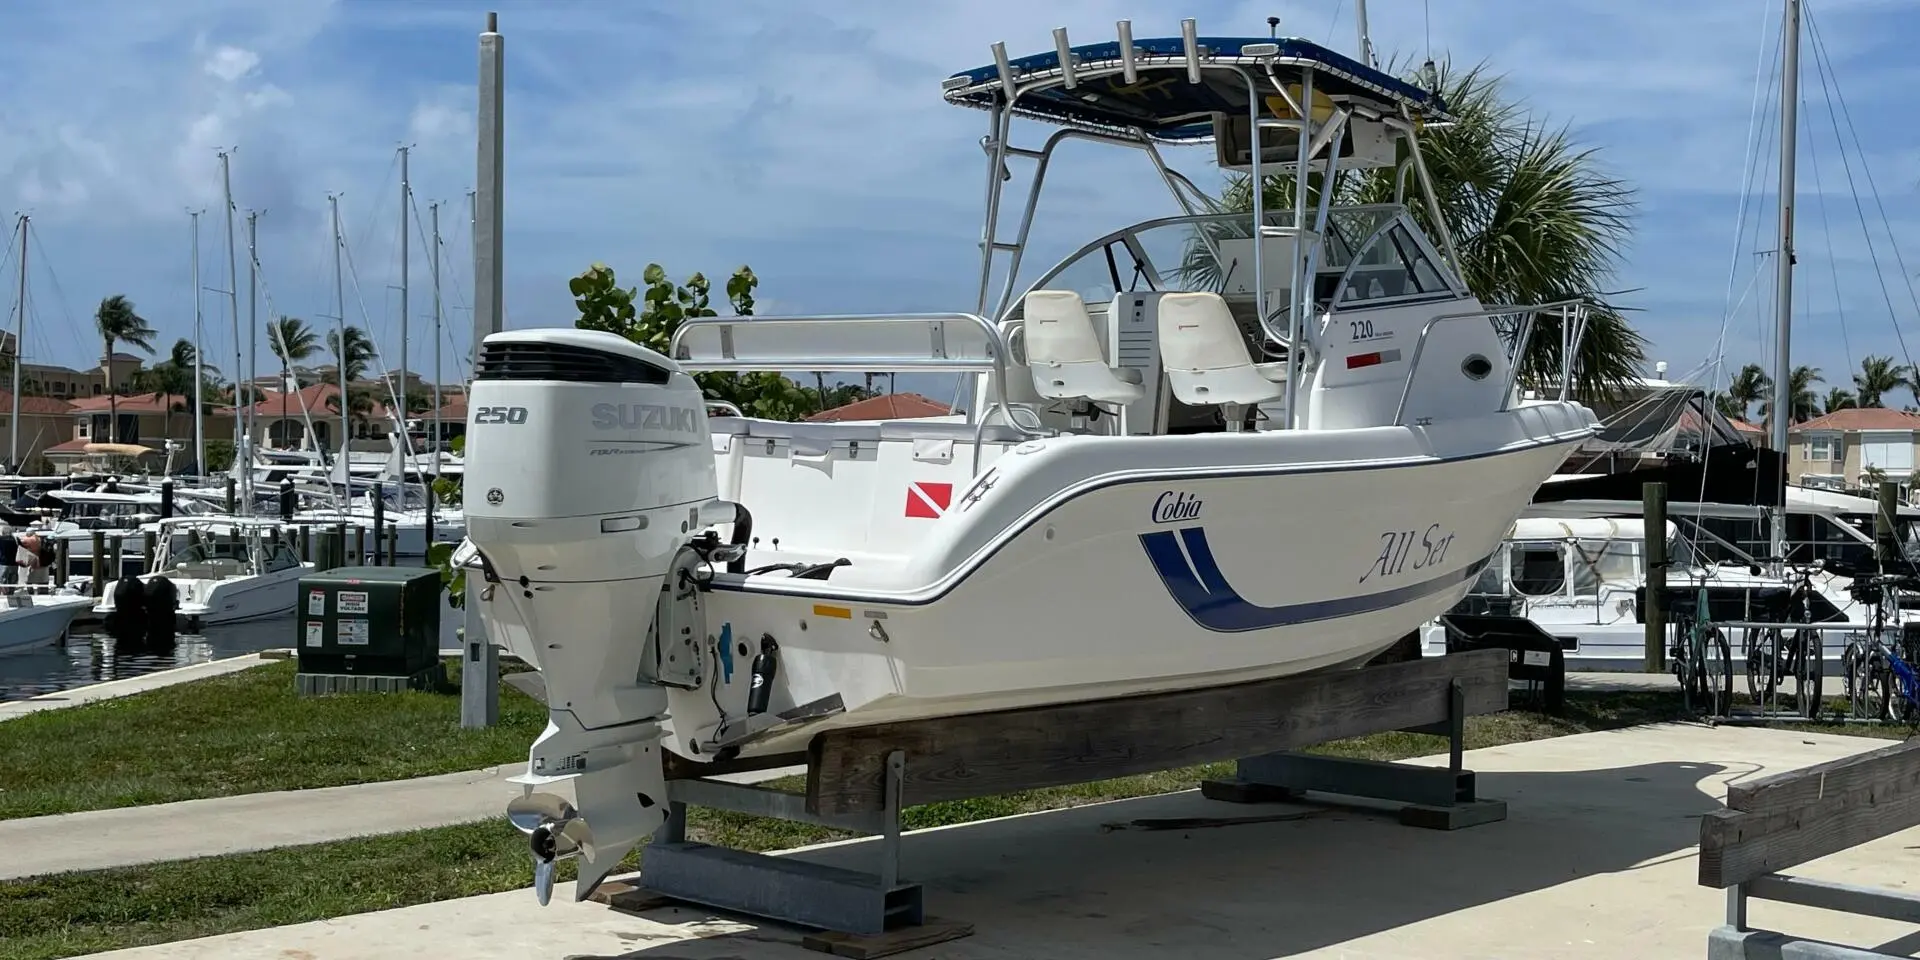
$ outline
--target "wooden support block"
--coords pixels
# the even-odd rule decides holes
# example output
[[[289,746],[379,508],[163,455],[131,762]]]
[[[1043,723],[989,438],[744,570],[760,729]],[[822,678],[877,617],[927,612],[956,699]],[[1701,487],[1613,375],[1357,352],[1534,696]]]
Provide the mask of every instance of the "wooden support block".
[[[1822,809],[1832,809],[1825,800],[1841,795],[1854,794],[1863,789],[1920,791],[1920,739],[1914,739],[1869,752],[1728,786],[1728,809],[1752,813],[1765,813],[1822,802]]]
[[[1304,791],[1236,779],[1227,780],[1211,779],[1200,782],[1200,790],[1204,798],[1224,802],[1250,804],[1298,801]]]
[[[638,912],[681,903],[675,899],[624,881],[608,881],[603,883],[587,898],[591,901],[627,912]]]
[[[1449,805],[1410,804],[1399,808],[1399,819],[1402,825],[1426,829],[1453,830],[1502,821],[1507,818],[1508,809],[1505,800],[1476,799]]]
[[[808,811],[817,814],[865,813],[883,808],[882,776],[888,751],[903,750],[907,755],[903,805],[970,798],[1161,771],[1189,764],[1248,757],[1382,731],[1439,723],[1448,719],[1450,683],[1461,683],[1467,715],[1500,712],[1508,705],[1507,650],[1476,651],[1410,662],[1301,675],[1222,687],[821,731],[809,744]]]
[[[808,949],[854,960],[883,957],[973,935],[974,924],[929,917],[922,924],[898,928],[879,934],[855,934],[826,931],[804,934],[801,944]]]

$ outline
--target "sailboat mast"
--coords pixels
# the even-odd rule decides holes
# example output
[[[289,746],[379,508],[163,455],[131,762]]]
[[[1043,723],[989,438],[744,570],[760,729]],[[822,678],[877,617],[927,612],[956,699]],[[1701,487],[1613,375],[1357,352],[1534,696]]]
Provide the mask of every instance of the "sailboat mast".
[[[1769,428],[1772,449],[1781,457],[1781,495],[1784,502],[1786,478],[1784,474],[1794,403],[1790,351],[1792,306],[1792,274],[1794,263],[1794,201],[1796,188],[1797,102],[1799,92],[1800,0],[1785,0],[1782,41],[1783,63],[1780,99],[1780,139],[1778,237],[1776,256],[1777,285],[1776,298],[1776,357]],[[1770,509],[1773,557],[1785,558],[1787,550],[1784,507]]]
[[[435,374],[433,382],[434,424],[433,461],[434,478],[440,476],[441,450],[443,431],[441,408],[443,404],[441,389],[442,371],[441,341],[443,336],[442,329],[442,298],[440,264],[439,202],[435,201],[430,205],[431,225],[431,267],[433,314],[433,361]]]
[[[244,376],[249,384],[257,384],[257,372],[258,290],[257,221],[260,211],[250,210],[247,217],[248,246],[250,264],[249,272],[248,353]],[[256,423],[256,414],[252,405],[247,405],[245,429],[249,438],[253,436]],[[249,468],[245,485],[248,493],[249,513],[251,515],[252,491],[252,472]]]
[[[339,450],[339,469],[342,477],[343,497],[351,493],[348,450],[350,436],[347,367],[347,342],[344,318],[344,292],[341,253],[341,242],[337,194],[330,194],[329,199],[333,239],[334,269],[336,293],[336,336],[337,340],[336,375],[338,384],[341,434]]]
[[[407,393],[407,381],[409,373],[409,260],[410,240],[409,235],[411,195],[409,175],[409,146],[399,148],[400,212],[399,281],[400,347],[399,375],[395,389],[398,425],[401,431],[400,441],[403,453],[410,454],[405,434],[405,425],[408,414]],[[403,467],[399,482],[403,482],[407,470]]]
[[[221,163],[229,267],[227,287],[235,353],[233,369],[236,377],[244,377],[244,370],[240,356],[240,324],[237,301],[237,267],[234,231],[234,205],[232,199],[230,175],[230,153],[224,150],[217,153]],[[236,400],[234,414],[236,437],[234,466],[246,506],[243,514],[251,509],[251,484],[252,474],[251,437],[247,436],[239,387],[235,386]],[[250,400],[252,384],[247,384]]]
[[[199,233],[201,211],[189,211],[191,223],[191,264],[194,320],[193,324],[195,353],[194,412],[193,424],[196,475],[207,476],[205,444],[204,417],[205,406],[203,388],[205,380],[203,355],[204,343],[201,278],[199,259],[200,246]]]
[[[23,399],[21,395],[21,384],[27,311],[28,235],[30,216],[23,214],[19,216],[19,260],[17,316],[12,365],[11,386],[12,408],[9,418],[9,455],[8,464],[11,471],[17,473],[22,469],[19,453],[19,427],[23,409]]]

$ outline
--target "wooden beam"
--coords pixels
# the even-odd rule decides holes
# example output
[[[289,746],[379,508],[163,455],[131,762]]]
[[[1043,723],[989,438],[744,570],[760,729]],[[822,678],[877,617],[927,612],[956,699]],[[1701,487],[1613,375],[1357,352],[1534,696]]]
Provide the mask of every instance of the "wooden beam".
[[[1831,797],[1854,793],[1864,788],[1897,786],[1904,790],[1920,790],[1920,739],[1914,739],[1865,753],[1764,777],[1745,783],[1730,785],[1726,804],[1729,809],[1751,813],[1763,813],[1800,807]]]
[[[1723,810],[1703,816],[1701,825],[1699,884],[1707,887],[1724,888],[1802,864],[1920,824],[1920,791],[1899,783],[1888,785],[1868,784],[1842,793],[1830,793],[1815,803],[1750,812]]]
[[[802,753],[771,754],[719,761],[699,762],[684,758],[670,751],[662,751],[665,775],[668,780],[723,776],[733,774],[774,769],[805,764],[808,758]]]
[[[827,730],[815,735],[809,746],[808,811],[817,815],[875,812],[883,807],[882,773],[889,750],[907,753],[903,800],[907,805],[978,797],[1159,771],[1190,764],[1255,756],[1355,736],[1439,723],[1447,719],[1450,682],[1462,683],[1468,715],[1500,712],[1508,706],[1508,651],[1477,651],[1410,662],[1293,676],[1230,686]]]

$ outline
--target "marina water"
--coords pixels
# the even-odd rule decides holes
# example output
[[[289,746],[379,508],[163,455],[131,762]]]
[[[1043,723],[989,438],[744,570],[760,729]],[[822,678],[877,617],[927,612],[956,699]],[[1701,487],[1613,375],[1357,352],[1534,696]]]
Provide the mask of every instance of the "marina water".
[[[299,619],[291,612],[284,616],[244,623],[208,626],[197,633],[180,633],[172,645],[161,649],[119,643],[98,624],[76,625],[66,643],[0,653],[0,701],[18,700],[102,682],[137,676],[211,660],[273,649],[294,648],[298,643]],[[458,647],[457,629],[463,624],[463,611],[443,605],[441,609],[441,649]]]

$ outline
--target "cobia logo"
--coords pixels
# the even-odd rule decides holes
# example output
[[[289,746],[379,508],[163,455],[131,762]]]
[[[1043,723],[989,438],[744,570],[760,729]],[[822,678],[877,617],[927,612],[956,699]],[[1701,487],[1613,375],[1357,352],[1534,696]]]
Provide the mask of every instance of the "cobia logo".
[[[1156,523],[1169,523],[1199,519],[1204,501],[1188,492],[1165,491],[1158,496],[1153,505],[1152,520]]]
[[[601,403],[593,406],[591,415],[593,426],[599,430],[662,430],[693,433],[698,433],[696,410],[655,404],[633,403],[627,404]]]

